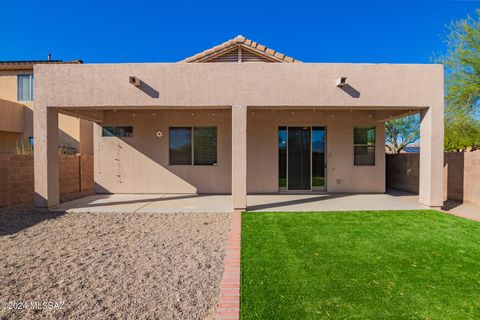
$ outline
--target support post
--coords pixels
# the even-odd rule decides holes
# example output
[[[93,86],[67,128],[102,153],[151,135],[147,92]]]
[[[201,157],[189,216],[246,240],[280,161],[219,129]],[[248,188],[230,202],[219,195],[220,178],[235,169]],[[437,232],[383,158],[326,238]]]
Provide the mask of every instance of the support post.
[[[58,111],[41,105],[35,105],[34,114],[34,174],[35,208],[39,211],[47,211],[56,207],[59,203],[59,191],[58,150]]]
[[[421,114],[420,137],[420,157],[419,180],[419,202],[430,207],[443,207],[444,177],[443,171],[444,159],[444,113],[443,104],[441,106],[431,107],[422,111]]]
[[[231,113],[232,113],[232,205],[234,210],[244,210],[247,206],[247,105],[233,105]]]

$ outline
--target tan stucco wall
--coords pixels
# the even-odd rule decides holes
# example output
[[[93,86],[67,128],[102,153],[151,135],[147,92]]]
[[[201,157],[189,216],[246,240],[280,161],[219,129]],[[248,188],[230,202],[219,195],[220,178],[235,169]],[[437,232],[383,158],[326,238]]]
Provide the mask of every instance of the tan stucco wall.
[[[17,75],[26,74],[31,74],[34,72],[31,70],[0,70],[0,99],[3,99],[17,102]]]
[[[229,193],[231,189],[231,133],[230,110],[213,110],[211,111],[156,111],[154,116],[149,112],[137,112],[133,118],[132,112],[119,111],[115,112],[110,111],[105,114],[105,122],[101,125],[118,125],[133,126],[134,136],[125,138],[107,137],[101,137],[101,127],[96,124],[95,129],[94,150],[96,192],[127,193]],[[217,166],[169,165],[169,144],[168,129],[172,126],[217,126]],[[155,135],[158,130],[162,131],[164,135],[161,139]]]
[[[0,152],[12,152],[17,142],[26,144],[29,137],[33,137],[33,101],[17,101],[17,90],[18,82],[17,75],[32,74],[34,70],[9,70],[7,71],[0,71],[0,99],[16,102],[21,104],[23,109],[22,130],[19,131],[23,134],[12,135],[0,134],[0,146],[5,146],[0,148]],[[78,152],[81,146],[79,142],[80,136],[80,120],[77,118],[61,114],[59,116],[59,145],[77,149]],[[91,131],[87,131],[91,134],[85,136],[86,144],[90,143],[85,150],[89,150],[84,154],[92,154],[93,134]],[[3,119],[6,116],[1,109]],[[0,131],[2,131],[2,125],[0,122]]]
[[[231,109],[232,137],[231,141],[232,161],[232,169],[231,173],[232,179],[232,205],[233,209],[238,210],[246,209],[247,203],[247,183],[248,179],[247,174],[248,169],[247,166],[248,159],[247,158],[247,147],[248,143],[247,138],[248,132],[247,128],[248,124],[248,106],[244,105],[233,105]]]
[[[438,94],[439,86],[443,87],[443,65],[375,64],[320,64],[316,63],[300,64],[243,64],[221,63],[189,64],[155,63],[157,64],[98,64],[68,65],[36,65],[36,101],[45,106],[66,108],[93,107],[122,108],[154,106],[175,107],[202,106],[206,107],[239,105],[258,106],[334,106],[342,108],[361,107],[383,107],[390,108],[405,107],[434,107],[443,106],[443,95]],[[347,76],[347,82],[360,93],[358,99],[353,97],[334,85],[339,76]],[[129,83],[128,77],[135,75],[153,89],[147,93]]]
[[[13,102],[8,100],[0,99],[0,131],[5,131],[9,132],[22,133],[24,129],[24,116],[23,105],[18,103]]]
[[[80,142],[79,152],[84,155],[93,155],[93,123],[94,122],[81,119],[79,119],[79,144]]]
[[[327,112],[317,111],[297,111],[293,113],[289,111],[249,111],[248,118],[248,140],[247,145],[248,169],[247,173],[248,181],[248,192],[252,193],[273,192],[278,192],[278,126],[326,126],[326,149],[327,155],[326,159],[327,165],[326,175],[328,192],[385,192],[385,161],[384,146],[385,126],[383,122],[375,122],[371,112],[347,111],[331,111]],[[353,166],[353,137],[354,127],[363,125],[376,126],[376,151],[375,166]]]
[[[22,74],[32,74],[33,70],[5,70],[0,72],[0,99],[8,100],[9,101],[21,103],[22,115],[22,130],[20,130],[20,134],[13,135],[4,133],[0,137],[1,152],[13,152],[17,144],[28,143],[28,137],[33,136],[33,102],[17,102],[17,75]]]
[[[97,192],[127,193],[131,192],[148,193],[231,193],[231,157],[232,151],[230,110],[194,111],[170,111],[136,112],[134,118],[131,111],[106,112],[104,125],[130,125],[134,127],[134,137],[126,138],[101,137],[100,126],[96,126],[95,153],[95,180],[97,184]],[[385,161],[383,145],[384,131],[384,122],[375,122],[368,112],[348,112],[334,111],[330,112],[296,111],[292,116],[291,111],[248,111],[247,154],[247,189],[249,193],[265,193],[278,191],[278,126],[325,126],[327,130],[327,192],[385,192]],[[217,152],[218,166],[169,166],[168,128],[174,126],[217,126],[218,147]],[[362,125],[376,125],[377,142],[375,166],[353,166],[353,127]],[[165,133],[161,139],[157,138],[155,134],[158,129]]]

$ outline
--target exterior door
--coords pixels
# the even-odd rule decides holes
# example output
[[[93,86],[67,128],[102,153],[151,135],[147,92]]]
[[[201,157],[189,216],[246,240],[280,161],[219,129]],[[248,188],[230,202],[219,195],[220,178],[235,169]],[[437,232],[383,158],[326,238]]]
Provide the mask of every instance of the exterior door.
[[[278,133],[279,177],[279,190],[321,190],[325,189],[325,127],[279,127]]]
[[[288,127],[288,190],[310,190],[311,188],[311,131],[310,127]]]

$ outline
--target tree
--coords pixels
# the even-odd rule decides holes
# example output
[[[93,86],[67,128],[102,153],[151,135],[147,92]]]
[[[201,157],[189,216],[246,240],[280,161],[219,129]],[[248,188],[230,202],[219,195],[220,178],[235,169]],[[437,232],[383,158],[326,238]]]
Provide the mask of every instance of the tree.
[[[419,130],[420,122],[420,118],[418,114],[416,114],[393,120],[386,122],[386,146],[390,154],[391,153],[400,153],[407,145],[416,141],[419,139],[420,129]]]
[[[477,9],[475,18],[470,17],[454,22],[448,27],[449,33],[446,39],[448,49],[447,53],[435,61],[445,64],[446,96],[445,123],[445,151],[459,151],[474,150],[480,148],[480,30],[480,9]],[[419,132],[419,120],[418,116],[415,121],[410,118],[404,118],[387,122],[386,127],[386,135],[387,147],[393,153],[398,153],[408,144],[417,140]]]
[[[447,111],[445,117],[445,151],[455,151],[459,152],[478,149],[480,145],[480,121],[471,116],[469,112],[461,109],[457,110],[447,107]]]
[[[450,32],[447,38],[448,51],[446,55],[437,60],[445,65],[446,93],[445,134],[445,149],[449,151],[458,151],[465,150],[469,148],[475,149],[480,146],[480,121],[478,120],[480,100],[480,9],[476,11],[476,18],[469,17],[453,23],[449,27]]]

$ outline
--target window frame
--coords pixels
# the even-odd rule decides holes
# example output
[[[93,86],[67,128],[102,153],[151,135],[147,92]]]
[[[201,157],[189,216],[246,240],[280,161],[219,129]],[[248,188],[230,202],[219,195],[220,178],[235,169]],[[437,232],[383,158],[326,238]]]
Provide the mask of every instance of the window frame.
[[[218,126],[172,126],[168,128],[168,152],[169,166],[218,166]],[[202,128],[214,128],[215,130],[216,143],[215,144],[215,159],[216,161],[212,164],[195,164],[195,129],[200,129]],[[170,142],[171,136],[171,129],[179,129],[177,128],[186,129],[190,129],[190,136],[191,134],[190,143],[191,143],[190,148],[190,152],[191,154],[190,159],[190,163],[186,164],[180,164],[172,163],[171,154]]]
[[[376,145],[377,141],[376,136],[377,136],[376,131],[376,126],[374,125],[357,125],[359,126],[354,126],[353,131],[353,165],[356,166],[362,166],[360,167],[369,166],[375,166],[376,164]],[[369,164],[357,164],[355,160],[355,154],[356,156],[355,149],[357,147],[364,147],[369,148],[373,148],[373,163]],[[361,144],[355,143],[355,130],[358,129],[373,129],[374,135],[374,140],[372,145],[368,141],[368,134],[367,132],[366,143]]]
[[[192,161],[193,165],[198,166],[216,166],[218,162],[218,130],[216,126],[200,126],[196,127],[192,127],[192,146],[191,150],[192,154]],[[196,163],[195,152],[195,131],[199,129],[215,129],[215,160],[212,164]]]
[[[175,126],[173,127],[169,127],[168,132],[168,152],[169,166],[189,166],[193,165],[193,127],[183,126]],[[189,129],[190,131],[190,162],[188,163],[172,163],[171,150],[171,133],[172,129]]]
[[[104,125],[106,126],[101,126],[101,137],[104,138],[133,138],[134,136],[134,126],[130,125]],[[104,135],[104,132],[105,128],[131,128],[131,135],[127,135],[119,136],[118,134],[112,135]]]
[[[28,74],[17,74],[17,101],[20,102],[32,102],[34,98],[34,74],[32,73]],[[28,90],[29,90],[29,98],[31,99],[25,99],[27,100],[20,99],[20,81],[21,77],[29,77],[30,83]]]

